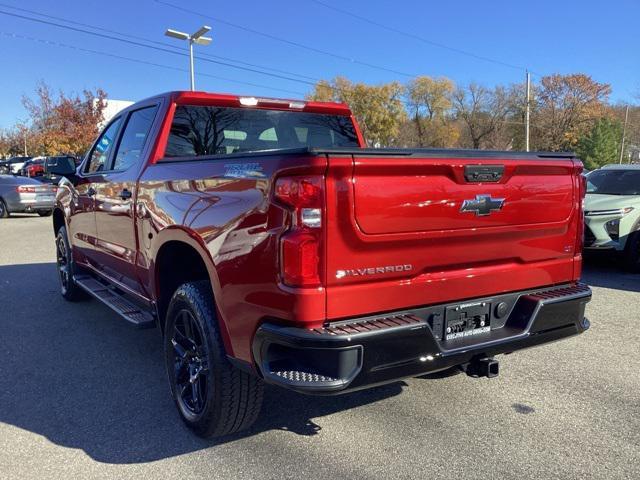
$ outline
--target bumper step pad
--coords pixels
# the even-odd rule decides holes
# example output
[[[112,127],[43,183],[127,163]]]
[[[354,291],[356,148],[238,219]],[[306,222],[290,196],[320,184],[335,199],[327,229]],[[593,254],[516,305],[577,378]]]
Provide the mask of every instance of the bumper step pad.
[[[333,323],[329,326],[312,330],[314,332],[319,334],[340,335],[351,335],[360,333],[378,331],[398,327],[404,327],[408,325],[416,325],[425,322],[420,318],[414,315],[408,314],[406,315],[399,315],[376,318],[371,320],[359,321],[350,321],[342,323]]]
[[[303,383],[332,382],[339,381],[339,379],[327,376],[321,374],[301,371],[287,370],[289,371],[278,371],[270,372],[274,375],[282,378],[290,382]]]

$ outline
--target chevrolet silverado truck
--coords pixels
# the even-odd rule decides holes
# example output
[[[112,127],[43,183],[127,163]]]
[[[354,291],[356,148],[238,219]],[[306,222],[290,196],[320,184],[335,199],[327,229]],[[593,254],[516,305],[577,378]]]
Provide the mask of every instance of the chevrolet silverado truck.
[[[259,414],[265,382],[309,394],[339,394],[433,372],[459,368],[472,377],[495,377],[499,370],[495,356],[580,334],[590,326],[583,312],[592,292],[580,281],[584,225],[582,204],[585,192],[581,162],[570,154],[443,150],[369,149],[350,110],[343,104],[247,97],[197,92],[170,92],[133,104],[109,122],[76,171],[59,171],[71,178],[60,181],[53,218],[61,293],[70,302],[92,295],[136,327],[159,327],[171,393],[183,421],[200,436],[221,436],[250,427]]]

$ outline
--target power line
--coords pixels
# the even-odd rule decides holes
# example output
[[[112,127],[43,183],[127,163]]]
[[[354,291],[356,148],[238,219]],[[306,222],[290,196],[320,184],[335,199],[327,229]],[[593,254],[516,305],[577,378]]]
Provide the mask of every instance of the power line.
[[[134,58],[86,48],[55,41],[19,34],[11,32],[0,31],[0,34],[6,37],[32,41],[52,46],[66,48],[86,53],[105,56],[113,58],[166,69],[183,72],[187,72],[189,70],[181,68]],[[197,75],[216,79],[245,85],[290,93],[303,96],[304,93],[255,83],[204,73],[199,73]]]
[[[139,36],[126,33],[120,32],[102,27],[64,18],[6,4],[0,2],[0,7],[9,8],[18,11],[32,14],[46,18],[61,21],[67,23],[121,36],[129,39],[144,41],[153,44],[178,50],[182,50],[176,45],[158,41]],[[201,53],[201,56],[228,61],[251,67],[262,69],[295,76],[318,82],[316,78],[301,74],[262,65],[255,64],[218,55]]]
[[[186,56],[189,54],[161,47],[149,45],[136,41],[116,37],[102,33],[95,32],[36,18],[0,10],[0,14],[19,18],[30,21],[57,27],[93,36],[112,40],[124,43],[154,50],[181,56]],[[194,57],[202,61],[250,72],[313,86],[315,86],[316,82],[307,81],[283,75],[261,71],[257,69],[235,65],[229,63],[210,59],[199,55]]]
[[[276,41],[320,54],[352,63],[387,72],[411,78],[418,76],[418,75],[397,70],[383,66],[374,64],[321,49],[287,39],[271,34],[233,23],[218,17],[213,16],[192,10],[161,0],[154,0],[156,3],[173,8],[180,11],[194,15],[260,36]]]
[[[312,2],[331,10],[386,30],[421,42],[433,46],[476,59],[510,68],[525,71],[526,67],[509,63],[486,56],[477,54],[441,43],[433,41],[416,34],[398,29],[347,10],[331,5],[320,0],[309,0]]]

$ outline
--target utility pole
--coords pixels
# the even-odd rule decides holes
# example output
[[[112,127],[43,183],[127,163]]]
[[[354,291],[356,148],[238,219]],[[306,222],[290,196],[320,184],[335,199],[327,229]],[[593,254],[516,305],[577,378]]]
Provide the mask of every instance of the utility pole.
[[[527,69],[526,74],[526,102],[525,125],[525,149],[528,153],[530,150],[530,74]]]
[[[27,151],[27,139],[26,128],[23,132],[24,150],[24,155],[25,157],[28,156]]]
[[[193,43],[205,46],[210,44],[212,40],[210,37],[204,37],[205,34],[211,30],[211,27],[205,25],[193,34],[189,34],[171,29],[166,29],[165,35],[182,40],[187,40],[189,44],[190,72],[190,87],[191,91],[195,91],[194,68]]]
[[[629,109],[629,105],[627,105],[625,111],[625,120],[623,128],[621,147],[619,161],[620,164],[622,164],[623,155],[625,143],[626,132],[628,120]]]

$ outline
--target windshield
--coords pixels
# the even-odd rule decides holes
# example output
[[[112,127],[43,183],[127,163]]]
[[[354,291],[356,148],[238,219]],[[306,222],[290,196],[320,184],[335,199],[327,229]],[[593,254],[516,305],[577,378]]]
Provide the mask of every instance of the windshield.
[[[640,170],[598,170],[590,173],[587,178],[587,193],[597,194],[618,195],[640,195]]]
[[[354,126],[350,118],[346,116],[273,110],[216,107],[207,106],[177,106],[164,157],[188,157],[210,155],[220,155],[278,149],[314,147],[322,148],[339,147],[358,147],[358,141]]]

